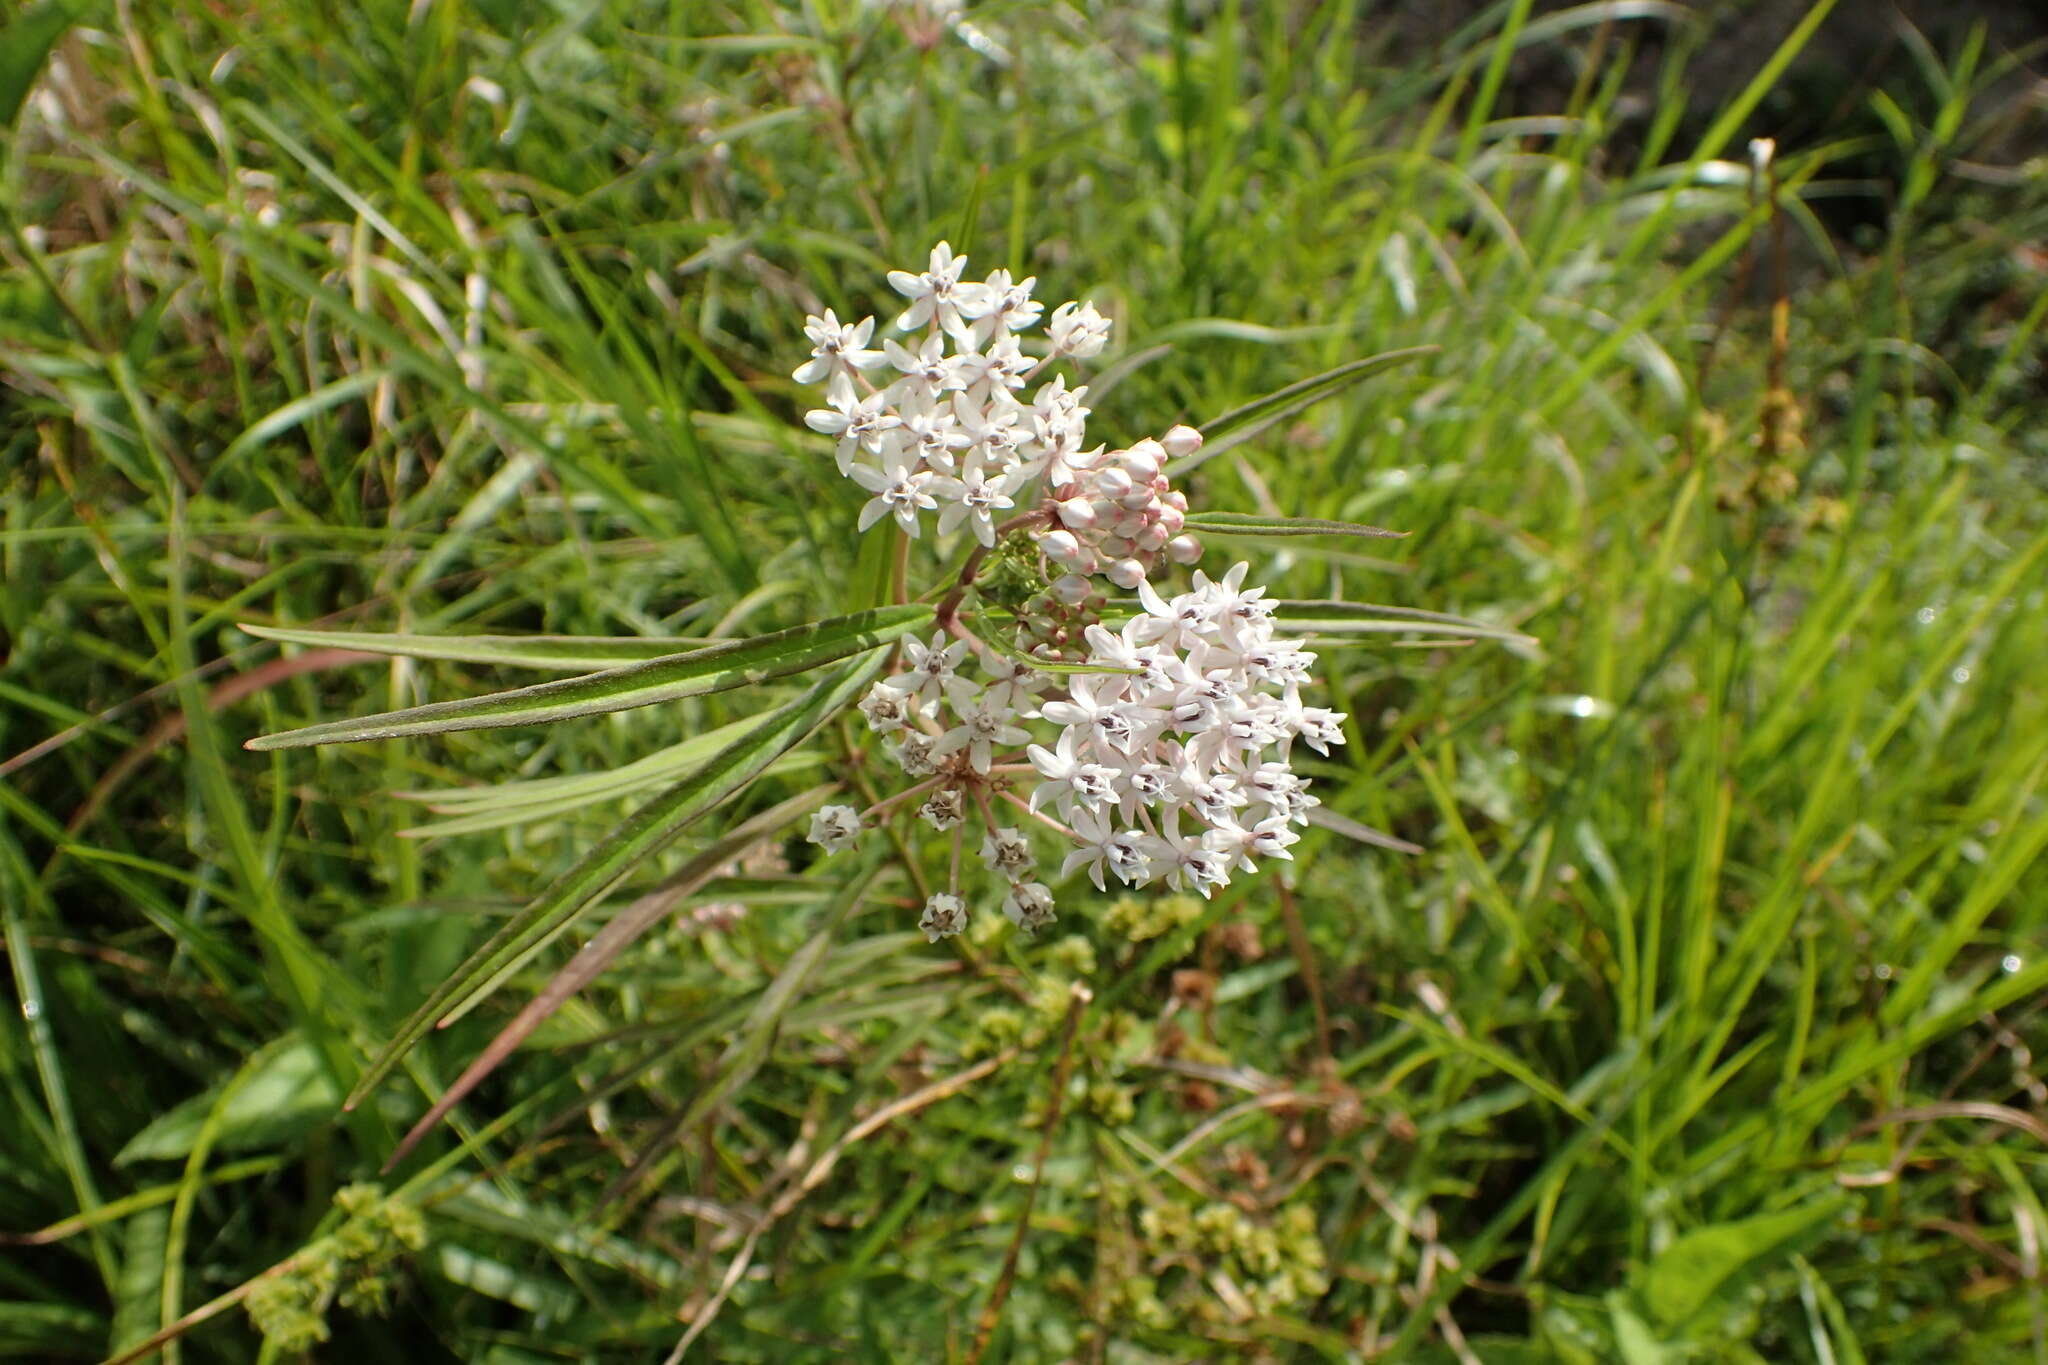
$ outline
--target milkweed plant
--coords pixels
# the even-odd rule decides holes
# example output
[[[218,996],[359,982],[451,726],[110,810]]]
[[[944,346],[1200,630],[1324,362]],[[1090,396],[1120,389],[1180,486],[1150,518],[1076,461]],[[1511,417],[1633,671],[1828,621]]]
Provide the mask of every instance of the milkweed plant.
[[[858,527],[886,526],[905,538],[967,531],[976,543],[958,580],[940,601],[930,641],[906,638],[896,671],[872,684],[858,707],[903,774],[904,786],[865,809],[830,804],[812,816],[808,839],[832,853],[852,846],[871,823],[900,817],[951,842],[949,879],[927,901],[919,924],[931,941],[962,931],[975,895],[962,876],[967,848],[1000,890],[1003,913],[1026,932],[1055,920],[1054,883],[1084,870],[1099,891],[1108,875],[1134,888],[1157,882],[1206,897],[1263,859],[1286,859],[1317,802],[1289,764],[1296,743],[1323,753],[1344,741],[1342,714],[1303,702],[1316,655],[1281,633],[1275,610],[1242,561],[1216,580],[1195,569],[1188,590],[1166,597],[1151,580],[1203,556],[1167,466],[1202,449],[1203,434],[1183,424],[1120,449],[1089,443],[1087,390],[1057,368],[1101,353],[1111,326],[1090,303],[1066,302],[1047,313],[1028,279],[998,268],[980,283],[964,279],[967,260],[939,242],[923,272],[890,271],[888,284],[909,303],[893,324],[907,339],[875,342],[875,319],[842,324],[831,311],[805,320],[813,354],[793,378],[821,386],[826,406],[807,413],[809,427],[835,437],[837,469],[869,494]],[[984,569],[1013,589],[978,612],[965,607],[966,591]],[[1112,625],[1109,591],[1136,592],[1137,608]],[[1065,852],[1056,872],[1040,878],[1040,845],[1049,838]],[[1043,345],[1027,353],[1023,339],[1043,327]]]
[[[1117,449],[1090,439],[1086,364],[1108,349],[1112,324],[1090,302],[1040,303],[1035,279],[1000,270],[969,280],[967,258],[940,241],[920,271],[890,271],[886,282],[904,301],[885,336],[872,316],[845,323],[830,310],[804,320],[811,353],[792,375],[819,397],[804,424],[831,441],[833,467],[866,495],[856,526],[895,537],[889,604],[756,637],[678,651],[675,641],[526,637],[436,637],[244,627],[284,642],[573,672],[575,677],[262,736],[250,748],[270,749],[561,721],[798,676],[809,685],[779,708],[686,742],[661,760],[662,786],[490,936],[401,1027],[361,1076],[348,1104],[359,1102],[431,1028],[470,1011],[693,824],[729,806],[772,764],[842,713],[855,709],[892,772],[888,791],[873,791],[873,764],[738,823],[597,932],[421,1119],[391,1159],[402,1156],[540,1022],[694,889],[756,844],[802,827],[827,860],[892,826],[891,846],[919,858],[943,840],[945,884],[926,897],[917,923],[931,943],[962,933],[975,910],[1000,911],[1026,935],[1053,924],[1066,885],[1165,887],[1203,896],[1290,854],[1311,822],[1386,847],[1406,846],[1320,808],[1294,759],[1345,743],[1344,715],[1314,702],[1316,653],[1287,631],[1278,606],[1242,561],[1213,578],[1200,569],[1204,537],[1396,534],[1350,523],[1196,510],[1174,477],[1356,381],[1424,353],[1426,347],[1353,361],[1219,416],[1205,432],[1181,423]],[[1304,604],[1320,632],[1499,633],[1438,613],[1325,602]],[[913,541],[955,542],[957,566],[916,594],[908,580]],[[865,806],[831,797],[862,786]]]

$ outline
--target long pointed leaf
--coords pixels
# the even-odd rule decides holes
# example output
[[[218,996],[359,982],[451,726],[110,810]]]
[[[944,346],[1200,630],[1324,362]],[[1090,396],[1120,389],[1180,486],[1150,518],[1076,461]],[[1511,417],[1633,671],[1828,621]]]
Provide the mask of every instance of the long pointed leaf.
[[[1186,517],[1186,529],[1205,536],[1338,536],[1388,538],[1405,538],[1409,533],[1342,521],[1303,517],[1282,517],[1222,512],[1193,513]]]
[[[564,931],[581,911],[680,834],[683,829],[742,789],[775,759],[797,745],[868,686],[882,665],[885,653],[879,648],[841,666],[680,782],[648,801],[478,948],[402,1025],[364,1074],[343,1107],[355,1106],[443,1015],[458,1015],[494,989],[504,970]]]
[[[262,750],[551,722],[656,704],[800,672],[882,645],[930,622],[935,611],[930,606],[908,605],[881,608],[757,637],[590,674],[479,697],[442,702],[361,718],[330,722],[249,740],[247,748]]]
[[[587,672],[673,657],[716,642],[687,638],[662,638],[492,635],[453,636],[297,629],[244,624],[242,630],[263,639],[315,647],[339,647],[376,654],[553,671]]]
[[[1168,472],[1175,478],[1263,432],[1276,423],[1375,374],[1436,353],[1440,348],[1429,345],[1401,349],[1349,362],[1291,384],[1210,419],[1200,427],[1206,441],[1201,449],[1168,465]]]

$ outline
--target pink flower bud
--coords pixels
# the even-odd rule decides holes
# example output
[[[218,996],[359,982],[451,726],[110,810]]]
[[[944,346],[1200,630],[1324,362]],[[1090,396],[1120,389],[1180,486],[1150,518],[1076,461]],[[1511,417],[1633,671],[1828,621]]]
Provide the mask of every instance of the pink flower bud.
[[[1077,606],[1086,599],[1090,591],[1090,586],[1087,579],[1077,574],[1067,574],[1051,584],[1050,591],[1055,599],[1068,606]]]
[[[1095,490],[1099,496],[1114,500],[1120,499],[1132,491],[1134,486],[1132,476],[1119,468],[1111,467],[1098,472],[1094,480]]]
[[[1058,564],[1070,566],[1081,556],[1082,548],[1079,541],[1069,530],[1054,530],[1039,538],[1038,545],[1047,558]]]
[[[1183,513],[1187,512],[1188,504],[1185,493],[1178,490],[1162,493],[1161,499],[1165,504]]]
[[[1185,534],[1176,537],[1167,543],[1166,550],[1168,555],[1174,562],[1184,565],[1190,565],[1198,561],[1202,554],[1202,546],[1194,536]]]
[[[1134,558],[1123,558],[1111,563],[1105,571],[1106,576],[1117,586],[1126,590],[1135,589],[1146,577],[1146,567]]]
[[[1151,487],[1140,487],[1134,489],[1118,500],[1118,505],[1127,510],[1139,513],[1149,510],[1157,500],[1157,493]]]
[[[1129,556],[1135,547],[1129,539],[1112,535],[1103,538],[1099,543],[1099,549],[1105,555],[1113,559]]]
[[[1149,484],[1159,476],[1163,462],[1161,457],[1163,453],[1158,443],[1148,439],[1140,442],[1118,456],[1117,463],[1135,482]]]
[[[1074,496],[1057,504],[1058,517],[1066,527],[1076,530],[1088,530],[1096,524],[1097,514],[1094,504],[1088,499]]]
[[[1164,529],[1168,536],[1178,535],[1185,526],[1185,512],[1168,502],[1159,508],[1154,516],[1155,524]]]
[[[1200,449],[1204,441],[1202,434],[1192,427],[1182,424],[1172,428],[1165,434],[1160,443],[1170,457],[1182,458]]]
[[[1163,548],[1172,535],[1162,524],[1156,522],[1144,527],[1135,537],[1135,543],[1139,550],[1149,553],[1157,552]]]
[[[1111,533],[1123,539],[1134,539],[1144,528],[1147,523],[1146,517],[1138,511],[1120,510],[1107,526]]]

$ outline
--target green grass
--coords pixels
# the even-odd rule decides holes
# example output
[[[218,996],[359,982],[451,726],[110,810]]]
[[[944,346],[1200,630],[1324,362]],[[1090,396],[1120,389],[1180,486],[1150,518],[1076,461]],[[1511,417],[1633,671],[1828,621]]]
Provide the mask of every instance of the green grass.
[[[694,1329],[693,1359],[965,1360],[1027,1204],[1031,1215],[984,1360],[2042,1361],[2048,845],[2048,448],[2039,428],[2048,200],[2036,166],[1987,189],[1977,158],[2030,115],[1999,93],[2000,53],[1937,49],[1838,141],[1778,148],[1776,208],[1751,194],[1742,143],[1828,8],[1712,107],[1686,73],[1731,28],[1647,7],[1497,5],[1435,52],[1382,50],[1368,4],[977,4],[969,15],[1007,64],[950,35],[928,51],[855,4],[403,5],[144,6],[87,15],[57,48],[0,161],[0,923],[14,998],[0,1026],[0,1355],[100,1360],[227,1296],[162,1348],[166,1360],[285,1359],[314,1266],[388,1258],[389,1312],[332,1307],[319,1359],[654,1360]],[[1408,540],[1245,542],[1276,595],[1463,612],[1541,644],[1333,642],[1320,667],[1354,741],[1313,773],[1331,808],[1424,846],[1410,857],[1310,834],[1290,894],[1263,876],[1202,905],[1064,897],[1059,931],[1030,944],[989,922],[953,946],[914,933],[920,850],[845,872],[776,841],[726,864],[719,839],[822,779],[865,780],[855,729],[835,723],[631,881],[601,916],[698,860],[676,915],[544,1025],[384,1185],[426,1216],[426,1248],[338,1205],[570,953],[554,946],[347,1113],[339,1102],[410,1013],[533,894],[621,823],[621,789],[544,784],[621,767],[796,698],[790,679],[557,725],[253,754],[244,739],[532,681],[511,667],[283,650],[235,627],[738,639],[872,606],[888,566],[799,411],[804,311],[881,312],[880,277],[940,238],[1115,313],[1119,364],[1092,421],[1110,439],[1201,421],[1365,354],[1436,347],[1242,443],[1193,477],[1204,507],[1391,525]],[[1544,58],[1578,74],[1562,105],[1522,108],[1517,62]],[[1886,231],[1838,242],[1822,216],[1874,196]],[[1768,313],[1781,282],[1792,296],[1782,353]]]

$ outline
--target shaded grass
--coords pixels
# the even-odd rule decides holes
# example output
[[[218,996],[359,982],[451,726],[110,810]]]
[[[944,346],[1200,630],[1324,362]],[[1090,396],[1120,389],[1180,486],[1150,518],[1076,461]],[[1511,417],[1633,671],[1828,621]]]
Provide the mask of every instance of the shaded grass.
[[[1679,141],[1700,22],[1499,5],[1427,59],[1375,52],[1368,6],[977,6],[1006,66],[953,35],[924,52],[881,17],[738,2],[524,16],[453,7],[290,8],[259,28],[197,9],[67,38],[0,171],[17,239],[0,274],[1,753],[81,730],[0,782],[0,903],[19,1014],[0,1024],[0,1229],[69,1233],[0,1257],[0,1340],[32,1356],[94,1358],[141,1339],[332,1230],[334,1191],[371,1171],[505,1018],[485,1010],[427,1041],[352,1123],[333,1111],[370,1054],[490,930],[618,823],[617,803],[420,844],[393,793],[606,770],[794,694],[771,687],[559,727],[257,758],[237,746],[254,733],[467,695],[522,679],[460,662],[360,661],[282,679],[214,715],[207,690],[275,655],[232,625],[737,637],[868,606],[887,566],[847,535],[855,503],[794,417],[804,310],[879,311],[878,275],[939,237],[1115,312],[1128,368],[1096,401],[1098,428],[1124,438],[1221,413],[1370,351],[1439,347],[1205,464],[1195,484],[1211,508],[1375,522],[1413,533],[1393,549],[1293,542],[1260,560],[1278,595],[1459,611],[1538,638],[1541,647],[1322,647],[1354,743],[1314,773],[1331,808],[1425,846],[1408,859],[1309,835],[1296,866],[1308,975],[1267,885],[1193,909],[1072,907],[1050,943],[982,931],[958,958],[912,935],[915,869],[889,876],[818,949],[837,887],[778,856],[736,868],[537,1033],[454,1117],[469,1157],[411,1181],[434,1229],[389,1318],[334,1312],[335,1348],[471,1359],[640,1358],[673,1344],[769,1211],[753,1264],[703,1338],[718,1359],[921,1359],[964,1348],[1036,1188],[993,1358],[1190,1359],[1260,1344],[1274,1357],[1522,1360],[2039,1358],[2040,1086],[2044,717],[2039,269],[2023,253],[2048,216],[2037,186],[1972,200],[1943,177],[1970,150],[1986,62],[1965,50],[1922,91],[1899,91],[1891,235],[1868,259],[1826,240],[1809,210],[1862,142],[1779,149],[1775,207],[1730,154],[1781,62]],[[174,1103],[225,1089],[280,1038],[321,1059],[310,1102],[163,1157],[119,1158]],[[1246,1317],[1253,1264],[1230,1245],[1176,1242],[1176,1219],[1227,1205],[1270,1227],[1308,1207],[1329,1288]],[[1071,983],[1093,987],[1044,1178],[1027,1180]],[[1511,108],[1516,47],[1584,63],[1566,109]],[[1781,235],[1806,264],[1774,385],[1768,317]],[[172,714],[184,731],[67,828],[107,771]],[[192,1359],[249,1357],[249,1327],[222,1315],[181,1340]],[[1655,48],[1658,101],[1632,117],[1622,76]],[[836,774],[867,780],[850,726],[815,746]],[[861,1126],[885,1104],[928,1094],[886,1129]],[[1686,1258],[1729,1241],[1723,1280]],[[766,784],[734,820],[797,788]]]

